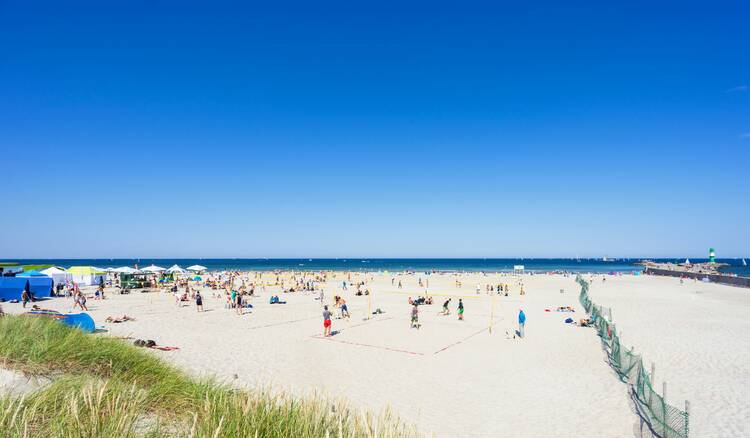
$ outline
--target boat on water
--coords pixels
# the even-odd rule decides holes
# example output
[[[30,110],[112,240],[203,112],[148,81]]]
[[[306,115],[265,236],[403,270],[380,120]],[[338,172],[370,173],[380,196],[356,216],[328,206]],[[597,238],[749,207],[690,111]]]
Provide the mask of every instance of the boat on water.
[[[685,262],[683,263],[687,265],[691,264],[690,260],[686,258]]]
[[[743,266],[747,266],[747,264],[744,258],[742,260],[742,264]]]

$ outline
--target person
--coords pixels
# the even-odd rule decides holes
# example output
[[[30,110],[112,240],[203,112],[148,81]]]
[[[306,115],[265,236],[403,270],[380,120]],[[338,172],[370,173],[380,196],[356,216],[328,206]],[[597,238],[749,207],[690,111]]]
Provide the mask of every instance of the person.
[[[418,317],[418,307],[415,303],[412,308],[411,315],[411,328],[419,328]]]
[[[325,304],[323,314],[324,337],[330,336],[331,330],[331,317],[332,315],[328,308],[327,304],[326,306]]]
[[[350,316],[346,302],[342,297],[340,300],[340,309],[342,318],[349,318]]]
[[[195,296],[196,306],[198,312],[202,312],[204,311],[203,306],[202,297],[200,293],[200,291],[197,291]]]
[[[238,293],[236,295],[236,301],[235,306],[237,310],[237,314],[239,315],[243,315],[243,308],[242,303],[243,299],[242,294]]]
[[[28,291],[29,290],[24,289],[22,293],[22,307],[25,308],[27,304],[30,300],[30,295]]]
[[[127,315],[124,315],[120,317],[114,317],[110,316],[105,319],[105,322],[112,323],[120,323],[128,321],[133,321],[136,319]]]
[[[443,310],[442,314],[445,315],[449,315],[450,313],[449,306],[451,299],[450,297],[449,299],[444,302],[443,306]]]
[[[523,339],[525,332],[525,328],[526,316],[523,310],[519,309],[518,321],[519,327],[519,337]]]
[[[462,300],[463,299],[459,299],[458,310],[458,319],[462,321],[464,320],[463,313],[464,315],[464,306]]]

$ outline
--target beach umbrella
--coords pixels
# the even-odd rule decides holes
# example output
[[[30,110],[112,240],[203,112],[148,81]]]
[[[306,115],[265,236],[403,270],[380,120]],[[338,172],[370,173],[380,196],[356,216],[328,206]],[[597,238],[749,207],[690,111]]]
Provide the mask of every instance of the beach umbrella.
[[[193,265],[186,268],[189,271],[202,272],[207,270],[208,269],[204,266],[198,265]]]
[[[152,265],[148,267],[142,269],[142,271],[147,272],[154,273],[158,273],[166,270],[167,269],[154,265]]]
[[[118,268],[117,268],[113,270],[113,272],[127,274],[136,274],[141,272],[142,271],[133,268],[131,267],[126,266]]]
[[[176,273],[180,273],[180,274],[188,272],[186,270],[180,267],[176,264],[166,270],[168,273],[172,273],[172,274]]]
[[[202,281],[202,278],[199,276],[195,276],[193,279],[193,281]]]
[[[25,287],[24,286],[24,291],[30,294],[30,281],[28,280],[26,280]]]

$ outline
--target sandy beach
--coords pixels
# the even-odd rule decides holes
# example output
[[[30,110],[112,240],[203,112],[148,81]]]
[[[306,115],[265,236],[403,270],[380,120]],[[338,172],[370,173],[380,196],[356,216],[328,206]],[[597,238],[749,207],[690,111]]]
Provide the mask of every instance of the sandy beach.
[[[267,286],[265,292],[256,289],[252,311],[241,316],[226,307],[222,291],[203,290],[205,312],[199,313],[191,300],[178,307],[170,292],[115,294],[113,288],[103,301],[88,299],[91,316],[108,331],[102,335],[154,340],[160,345],[180,347],[175,351],[154,353],[198,375],[212,376],[237,386],[290,391],[294,394],[345,398],[356,406],[375,412],[390,409],[429,436],[571,436],[596,432],[596,436],[617,437],[641,436],[641,428],[625,387],[610,368],[594,330],[563,323],[566,317],[583,318],[574,277],[561,275],[439,274],[336,273],[320,286],[331,309],[334,295],[345,297],[352,317],[333,320],[334,337],[323,338],[319,292],[280,293],[280,286]],[[746,436],[750,419],[743,408],[750,395],[745,379],[749,370],[748,352],[737,346],[747,345],[749,323],[741,316],[750,306],[750,297],[744,289],[699,283],[680,284],[678,279],[626,276],[593,277],[591,298],[613,308],[614,319],[623,332],[623,339],[656,364],[657,382],[668,379],[670,402],[680,407],[686,398],[692,402],[691,436]],[[420,329],[410,328],[410,297],[424,296],[426,287],[435,304],[419,306]],[[47,308],[68,312],[73,304],[70,298],[57,298],[40,303]],[[525,339],[513,339],[521,307],[528,317]],[[342,290],[343,280],[351,284],[363,281],[371,296],[356,296],[353,288]],[[508,297],[487,293],[486,284],[509,284]],[[103,322],[106,317],[127,314],[137,320],[116,324]],[[459,298],[465,303],[465,320],[460,322],[455,314]],[[450,297],[451,315],[441,316],[442,303]],[[269,305],[269,297],[277,293],[287,304]],[[20,304],[4,304],[5,312],[20,313]],[[559,306],[572,306],[577,313],[554,312]],[[274,275],[267,272],[263,279],[268,283]],[[386,313],[368,315],[378,307]]]

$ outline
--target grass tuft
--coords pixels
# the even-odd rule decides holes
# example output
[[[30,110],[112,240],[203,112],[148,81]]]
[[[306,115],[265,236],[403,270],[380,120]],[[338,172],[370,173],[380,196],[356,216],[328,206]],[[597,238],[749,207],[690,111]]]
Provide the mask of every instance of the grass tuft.
[[[262,391],[240,391],[214,381],[194,379],[152,354],[117,339],[85,334],[51,319],[19,316],[0,317],[0,362],[6,367],[37,375],[54,376],[52,384],[22,398],[0,397],[0,428],[4,436],[95,437],[107,436],[130,437],[170,436],[179,437],[324,437],[331,436],[354,437],[417,437],[417,431],[386,412],[378,416],[353,411],[345,405],[320,398],[296,399],[288,395]]]

